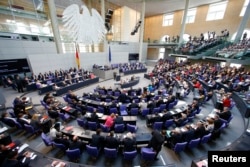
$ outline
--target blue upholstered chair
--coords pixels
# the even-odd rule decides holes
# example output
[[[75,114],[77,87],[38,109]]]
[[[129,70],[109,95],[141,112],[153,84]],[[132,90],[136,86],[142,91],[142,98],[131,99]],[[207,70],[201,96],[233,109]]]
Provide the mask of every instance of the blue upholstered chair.
[[[92,157],[97,158],[99,154],[100,150],[96,147],[90,146],[91,145],[86,145],[86,149],[88,154]]]
[[[135,149],[134,151],[128,152],[123,152],[123,156],[125,160],[131,161],[137,156],[137,152]]]
[[[176,153],[178,153],[185,150],[186,146],[187,146],[187,142],[183,142],[181,143],[176,143],[173,149]]]
[[[78,162],[80,158],[81,154],[81,153],[79,148],[71,150],[66,150],[66,154],[70,161],[74,162]]]
[[[198,138],[197,139],[193,139],[188,143],[187,147],[191,149],[195,148],[196,147],[200,144],[200,140],[202,139]]]
[[[104,150],[104,154],[106,158],[115,159],[117,157],[117,153],[118,153],[117,149],[113,149],[105,147]]]
[[[147,161],[153,161],[155,158],[156,152],[154,152],[152,148],[148,148],[144,147],[145,148],[141,148],[141,156],[142,160]]]

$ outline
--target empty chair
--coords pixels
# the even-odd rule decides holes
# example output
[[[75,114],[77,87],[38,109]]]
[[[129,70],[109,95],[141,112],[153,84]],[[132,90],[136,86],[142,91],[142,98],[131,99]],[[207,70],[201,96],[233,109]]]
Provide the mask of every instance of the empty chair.
[[[58,148],[64,152],[65,152],[67,148],[66,147],[64,144],[53,142],[53,146],[57,148]]]
[[[207,143],[211,138],[211,133],[208,134],[203,136],[200,141],[201,144]]]
[[[160,107],[155,108],[153,110],[153,114],[156,114],[160,112]]]
[[[26,132],[31,133],[33,136],[33,134],[37,134],[40,130],[41,129],[34,129],[34,127],[30,125],[24,124],[24,129],[25,127]]]
[[[109,111],[111,115],[113,113],[116,114],[118,113],[117,108],[110,108]]]
[[[137,129],[137,126],[135,125],[127,124],[127,131],[128,131],[132,133],[136,133]]]
[[[145,109],[143,109],[141,113],[142,116],[144,117],[149,114],[149,109],[147,108]]]
[[[98,157],[100,151],[97,147],[89,146],[91,145],[86,145],[86,149],[88,154],[93,157],[96,158]]]
[[[82,120],[84,119],[77,118],[77,122],[80,127],[85,128],[87,127],[87,120]]]
[[[177,99],[173,102],[173,103],[175,107],[178,103],[178,99]]]
[[[127,106],[125,105],[120,105],[120,115],[123,116],[128,115],[127,110]]]
[[[185,150],[186,146],[187,146],[187,142],[183,142],[181,143],[176,143],[173,149],[176,153],[178,153]]]
[[[173,109],[175,103],[173,101],[171,104],[170,102],[167,108],[169,110]]]
[[[12,118],[16,118],[16,116],[13,109],[7,109],[7,113],[9,113]]]
[[[70,115],[66,113],[64,114],[59,112],[59,116],[61,119],[61,120],[66,122],[70,119]]]
[[[202,139],[198,138],[196,139],[194,139],[189,142],[187,146],[187,147],[191,149],[196,147],[200,144],[200,140]]]
[[[90,106],[87,106],[87,111],[92,113],[94,111],[94,107]]]
[[[153,161],[155,159],[156,153],[157,152],[154,152],[152,148],[148,148],[144,147],[145,148],[141,148],[141,158],[145,161]]]
[[[192,122],[194,118],[194,116],[189,116],[188,118],[187,116],[188,122]]]
[[[115,133],[123,133],[125,129],[125,125],[123,124],[115,124],[114,129]]]
[[[161,130],[163,126],[163,122],[154,122],[153,125],[153,129],[155,130],[159,130],[160,131]]]
[[[100,126],[103,132],[109,132],[110,130],[110,128],[109,128],[105,125],[101,123]]]
[[[87,126],[88,124],[88,129],[95,131],[98,127],[97,123],[96,122],[88,121]]]
[[[98,107],[98,112],[100,113],[104,113],[104,111],[105,111],[103,107],[99,106]]]
[[[168,119],[170,120],[166,120],[164,125],[166,129],[167,129],[174,124],[174,120],[172,119]]]
[[[67,95],[63,96],[64,101],[67,103],[68,103],[68,98],[65,96]]]
[[[131,116],[137,116],[139,111],[139,109],[137,108],[131,108],[130,113]]]
[[[114,158],[114,160],[117,156],[117,152],[118,153],[117,149],[113,149],[105,147],[104,150],[104,154],[106,158]]]
[[[52,141],[46,134],[42,132],[41,135],[43,141],[46,146],[52,146],[53,142]]]
[[[135,149],[134,151],[128,152],[123,152],[123,156],[125,160],[129,160],[130,161],[134,159],[137,155],[137,151]]]
[[[120,92],[116,92],[118,91],[114,92],[114,96],[118,97],[119,95],[120,97]]]
[[[161,104],[160,107],[160,112],[162,112],[165,108],[166,110],[166,104]]]
[[[195,114],[199,114],[201,112],[201,108],[198,108],[195,112]]]
[[[70,161],[77,162],[79,161],[81,153],[80,154],[80,149],[78,148],[76,149],[70,150],[66,150],[66,154]]]

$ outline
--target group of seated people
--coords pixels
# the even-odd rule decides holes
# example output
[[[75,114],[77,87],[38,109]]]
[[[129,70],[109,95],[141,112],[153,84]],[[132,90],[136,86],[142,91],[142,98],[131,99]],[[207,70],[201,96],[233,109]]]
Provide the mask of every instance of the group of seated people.
[[[249,39],[245,38],[245,39],[239,41],[238,43],[230,44],[221,49],[217,51],[216,52],[214,56],[217,57],[230,58],[235,59],[242,58],[246,55],[250,53],[250,39],[249,41],[250,37]]]
[[[19,153],[18,151],[19,147],[23,144],[18,140],[14,141],[12,140],[10,135],[6,133],[4,133],[0,135],[0,164],[1,166],[16,167],[20,166],[23,167],[29,167],[30,162],[34,153],[30,151],[25,151],[25,150]]]
[[[185,142],[189,142],[194,139],[201,138],[206,135],[210,133],[211,133],[211,139],[213,140],[217,139],[220,135],[221,132],[220,129],[223,123],[224,122],[220,119],[227,120],[231,117],[231,112],[227,109],[229,108],[224,107],[223,111],[216,110],[213,116],[208,116],[204,119],[196,122],[196,124],[187,124],[183,127],[179,128],[179,127],[169,131],[169,134],[166,139],[167,141],[167,145],[168,147],[172,147],[177,143]]]

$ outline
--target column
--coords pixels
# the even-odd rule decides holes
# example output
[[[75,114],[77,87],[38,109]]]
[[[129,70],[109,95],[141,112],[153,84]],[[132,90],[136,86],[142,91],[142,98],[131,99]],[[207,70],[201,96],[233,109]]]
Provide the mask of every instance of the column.
[[[180,47],[183,42],[183,36],[185,31],[186,21],[187,14],[189,5],[189,0],[186,0],[185,8],[183,17],[183,21],[181,27],[181,31],[179,35],[180,37],[178,47]]]
[[[57,53],[63,53],[61,41],[58,25],[56,12],[56,8],[55,5],[54,0],[48,0],[49,13],[51,21],[52,28],[55,42],[56,45]]]
[[[104,20],[105,20],[105,1],[103,0],[101,0],[101,15]]]
[[[247,23],[249,18],[250,12],[250,4],[249,2],[245,12],[244,16],[243,16],[240,24],[237,30],[234,42],[235,43],[239,42],[241,38]]]
[[[140,30],[139,45],[139,60],[141,63],[142,59],[143,49],[143,45],[144,29],[145,13],[145,0],[143,0],[142,4],[141,15],[141,25]]]

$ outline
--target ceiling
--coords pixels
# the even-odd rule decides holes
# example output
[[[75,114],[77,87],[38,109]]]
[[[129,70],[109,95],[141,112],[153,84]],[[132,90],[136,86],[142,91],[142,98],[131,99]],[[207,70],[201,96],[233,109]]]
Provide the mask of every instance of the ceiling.
[[[168,13],[178,10],[184,9],[185,7],[186,0],[145,0],[146,5],[145,6],[145,16],[147,17],[161,14]],[[131,8],[140,12],[143,0],[106,0],[119,6],[126,6]],[[191,8],[207,4],[224,1],[225,0],[189,0],[189,8]]]

